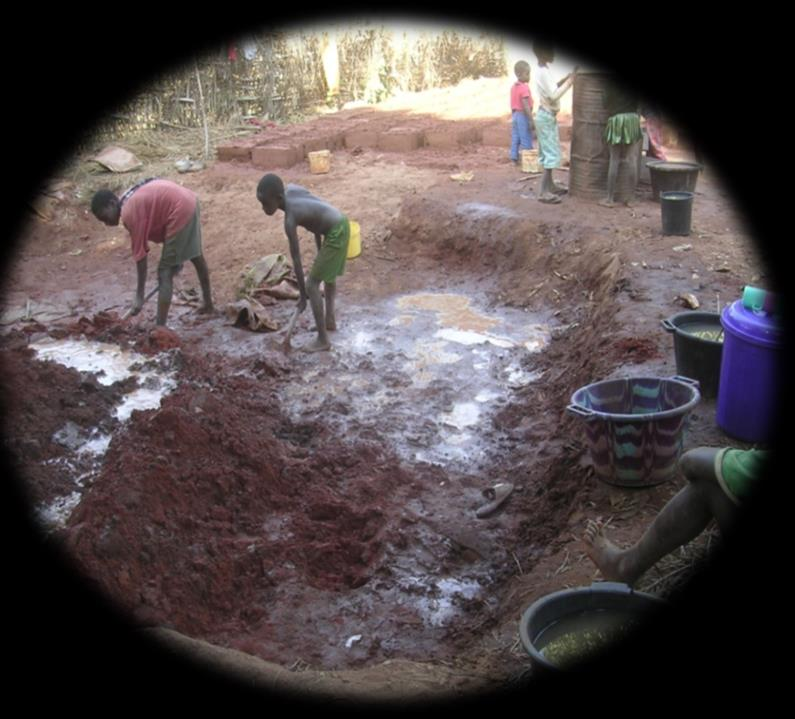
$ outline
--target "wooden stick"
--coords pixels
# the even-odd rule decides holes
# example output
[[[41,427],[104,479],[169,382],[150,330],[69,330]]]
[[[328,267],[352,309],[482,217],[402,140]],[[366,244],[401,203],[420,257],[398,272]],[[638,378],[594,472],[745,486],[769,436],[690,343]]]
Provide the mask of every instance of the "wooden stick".
[[[300,310],[296,307],[295,311],[290,319],[285,333],[285,337],[282,344],[282,348],[285,353],[289,352],[290,348],[290,339],[294,330],[297,320],[300,314]]]
[[[209,159],[209,133],[206,112],[205,112],[203,92],[202,87],[198,65],[198,64],[194,59],[195,70],[199,96],[199,106],[203,121],[205,145],[204,146],[204,158],[205,160]]]

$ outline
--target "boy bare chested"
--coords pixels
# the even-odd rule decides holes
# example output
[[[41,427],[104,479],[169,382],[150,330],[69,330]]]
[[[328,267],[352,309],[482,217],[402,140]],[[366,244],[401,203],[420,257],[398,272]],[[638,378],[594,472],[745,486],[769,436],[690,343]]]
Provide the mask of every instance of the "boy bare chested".
[[[348,219],[336,208],[313,195],[303,187],[290,184],[285,188],[280,177],[268,173],[260,180],[257,190],[257,198],[266,214],[270,216],[280,209],[284,212],[284,225],[301,297],[298,304],[299,313],[304,311],[308,299],[314,316],[318,333],[316,340],[302,349],[309,352],[328,350],[331,345],[327,332],[336,330],[335,304],[336,288],[336,276],[343,275],[349,235]],[[318,255],[306,281],[303,273],[297,229],[299,225],[314,234],[318,251]],[[325,305],[320,290],[320,282],[324,282]]]

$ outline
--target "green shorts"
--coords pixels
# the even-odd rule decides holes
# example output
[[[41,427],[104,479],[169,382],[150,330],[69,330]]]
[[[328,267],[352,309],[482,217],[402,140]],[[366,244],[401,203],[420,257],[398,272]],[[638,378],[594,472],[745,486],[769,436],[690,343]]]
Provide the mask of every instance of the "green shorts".
[[[310,272],[310,277],[317,281],[333,283],[337,277],[343,274],[347,257],[348,246],[350,235],[350,226],[348,218],[343,216],[342,220],[327,233]]]
[[[159,268],[175,267],[202,254],[202,244],[199,201],[197,200],[196,209],[192,218],[178,233],[164,242],[159,264]]]
[[[611,116],[608,120],[605,128],[604,137],[604,141],[609,145],[619,145],[623,144],[630,145],[634,144],[642,139],[642,133],[640,125],[640,116],[636,113],[621,113]]]
[[[769,457],[769,452],[765,450],[742,450],[726,448],[718,452],[715,459],[715,475],[722,489],[733,502],[738,505],[752,494],[760,479]]]

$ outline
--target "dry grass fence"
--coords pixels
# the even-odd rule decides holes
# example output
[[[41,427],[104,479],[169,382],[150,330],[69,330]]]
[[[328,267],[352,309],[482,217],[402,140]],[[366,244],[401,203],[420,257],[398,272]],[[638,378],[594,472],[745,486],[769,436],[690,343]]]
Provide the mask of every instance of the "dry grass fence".
[[[416,91],[453,85],[468,77],[497,77],[505,74],[505,53],[502,39],[453,31],[403,32],[375,26],[360,25],[332,32],[318,30],[268,33],[249,38],[233,46],[223,46],[204,56],[186,61],[184,65],[159,77],[100,123],[92,140],[128,140],[145,131],[169,128],[223,127],[251,116],[284,123],[297,119],[324,105],[337,108],[350,101],[380,102],[399,90]]]

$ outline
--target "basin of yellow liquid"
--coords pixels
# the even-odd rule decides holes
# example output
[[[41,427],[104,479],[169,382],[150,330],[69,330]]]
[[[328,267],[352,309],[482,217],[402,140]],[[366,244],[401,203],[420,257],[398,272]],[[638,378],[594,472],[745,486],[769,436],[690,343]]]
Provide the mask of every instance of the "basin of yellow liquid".
[[[499,320],[485,316],[472,309],[470,298],[463,295],[451,294],[436,294],[428,293],[405,296],[398,299],[398,306],[402,309],[410,309],[432,311],[438,313],[438,324],[467,331],[484,332],[500,322]]]

